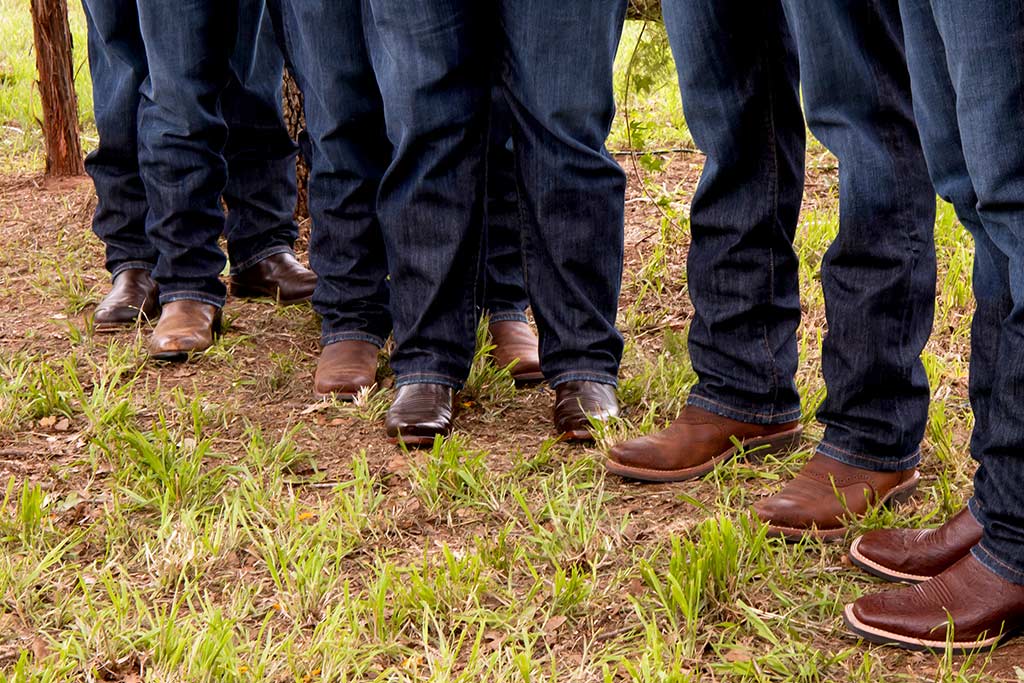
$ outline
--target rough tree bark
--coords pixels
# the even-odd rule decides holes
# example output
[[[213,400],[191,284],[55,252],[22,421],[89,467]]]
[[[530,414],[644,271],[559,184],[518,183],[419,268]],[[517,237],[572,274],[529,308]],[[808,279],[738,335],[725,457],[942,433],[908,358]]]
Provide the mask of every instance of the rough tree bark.
[[[294,140],[299,140],[305,129],[305,121],[303,103],[303,95],[289,72],[286,69],[283,86],[283,95],[284,115],[289,133]],[[308,218],[308,184],[309,170],[307,162],[301,153],[297,156],[297,174],[298,196],[296,211],[296,218],[300,220]]]
[[[661,0],[629,0],[628,19],[640,20],[661,21],[662,17],[661,10]]]
[[[73,47],[66,0],[31,0],[35,47],[43,116],[42,125],[46,149],[46,174],[50,176],[76,176],[85,172],[78,128],[78,107],[74,84]]]

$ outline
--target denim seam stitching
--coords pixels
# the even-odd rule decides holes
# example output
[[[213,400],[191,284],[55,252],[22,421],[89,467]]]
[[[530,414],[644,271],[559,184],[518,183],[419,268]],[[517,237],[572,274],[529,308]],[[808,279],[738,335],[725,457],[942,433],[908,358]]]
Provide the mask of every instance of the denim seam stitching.
[[[764,418],[777,418],[779,419],[794,415],[797,420],[802,413],[801,408],[796,408],[783,412],[778,412],[773,408],[766,412],[752,412],[745,410],[739,409],[724,403],[715,400],[698,393],[691,393],[688,399],[695,399],[706,402],[720,408],[751,417]]]
[[[237,265],[233,265],[229,272],[231,276],[237,275],[244,271],[273,256],[280,254],[289,253],[294,255],[294,250],[286,245],[280,245],[278,246],[269,248],[250,257]]]
[[[862,454],[847,450],[829,443],[821,442],[818,446],[817,450],[823,454],[828,455],[827,451],[832,450],[845,455],[862,460],[880,463],[901,462],[912,461],[920,458],[921,454],[920,447],[909,455],[898,458],[880,458],[880,457]]]
[[[323,336],[321,342],[321,347],[344,341],[364,341],[375,345],[379,349],[384,347],[385,340],[373,334],[362,332],[352,331],[350,332],[338,332]]]
[[[979,552],[984,554],[987,559],[999,566],[1009,573],[1024,580],[1024,572],[1010,566],[987,550],[984,546],[982,541],[974,547]]]

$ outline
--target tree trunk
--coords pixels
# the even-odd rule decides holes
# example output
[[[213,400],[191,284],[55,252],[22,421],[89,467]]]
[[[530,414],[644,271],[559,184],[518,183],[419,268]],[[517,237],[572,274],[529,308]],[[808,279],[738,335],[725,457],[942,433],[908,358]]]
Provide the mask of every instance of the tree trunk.
[[[46,175],[51,176],[72,176],[84,174],[84,166],[78,128],[78,109],[74,81],[72,38],[68,21],[67,0],[31,0],[35,47],[43,116],[42,125],[46,149]]]
[[[629,19],[639,20],[662,21],[661,6],[661,0],[629,0],[628,15]]]
[[[306,125],[304,114],[303,95],[289,72],[286,69],[283,86],[283,100],[284,116],[289,133],[294,140],[300,140],[304,134]],[[298,199],[296,209],[296,218],[300,220],[308,218],[308,186],[309,170],[308,163],[300,151],[297,160],[297,173]]]

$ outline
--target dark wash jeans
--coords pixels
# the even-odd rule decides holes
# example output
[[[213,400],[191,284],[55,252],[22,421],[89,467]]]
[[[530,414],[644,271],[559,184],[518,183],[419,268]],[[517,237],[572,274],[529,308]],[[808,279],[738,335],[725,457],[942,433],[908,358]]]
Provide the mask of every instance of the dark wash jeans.
[[[258,5],[251,5],[249,14],[239,16],[245,37],[234,54],[231,78],[221,103],[230,128],[225,153],[228,165],[228,182],[223,194],[229,208],[225,230],[233,272],[246,268],[271,255],[290,251],[298,233],[292,217],[295,195],[293,154],[281,116],[279,86],[283,63],[271,26],[262,20]],[[139,169],[138,112],[141,100],[139,89],[149,74],[135,0],[83,0],[88,28],[89,53],[99,145],[86,159],[86,166],[95,183],[98,201],[92,229],[106,245],[106,264],[113,277],[128,268],[154,269],[158,259],[157,249],[145,232],[148,203]]]
[[[522,226],[518,189],[516,182],[514,144],[512,140],[511,113],[500,90],[496,88],[492,100],[491,120],[488,138],[486,219],[485,223],[486,253],[485,274],[483,280],[483,306],[491,322],[519,321],[527,322],[525,311],[529,304],[524,280]]]
[[[503,0],[499,2],[369,0],[380,49],[371,50],[383,94],[388,132],[396,153],[381,186],[379,211],[388,251],[396,345],[391,362],[400,384],[424,382],[461,386],[468,373],[473,354],[482,258],[488,126],[495,44],[501,48],[500,87],[511,111],[527,290],[539,329],[543,371],[553,385],[576,379],[615,384],[623,342],[614,325],[621,279],[625,176],[603,147],[613,118],[612,67],[625,13],[625,0],[572,0],[555,4],[544,0]]]
[[[827,426],[819,451],[846,464],[874,470],[901,470],[916,466],[927,417],[929,390],[920,355],[931,329],[935,283],[934,198],[914,124],[896,0],[773,0],[759,4],[735,0],[666,0],[662,8],[676,60],[687,120],[696,143],[709,157],[692,204],[688,283],[696,314],[690,330],[690,354],[699,379],[688,402],[737,421],[770,424],[796,420],[802,412],[794,378],[799,358],[795,334],[800,320],[798,261],[792,246],[803,193],[805,138],[800,101],[801,78],[809,127],[840,160],[840,231],[825,257],[822,272],[829,329],[821,360],[829,394],[817,417]]]
[[[322,318],[321,345],[344,341],[365,341],[382,347],[391,330],[385,249],[376,210],[376,198],[381,178],[391,158],[391,147],[385,132],[383,106],[368,54],[361,2],[310,2],[306,0],[269,0],[268,7],[280,27],[290,68],[304,96],[310,169],[309,204],[312,226],[309,252],[311,265],[319,277],[312,304]]]
[[[973,321],[970,379],[970,397],[976,423],[970,447],[978,465],[970,508],[985,529],[982,541],[972,551],[975,557],[997,575],[1024,586],[1024,335],[1024,140],[1024,13],[1018,0],[988,0],[981,4],[958,0],[901,0],[916,112],[930,171],[940,196],[954,204],[959,218],[974,238],[976,248],[973,283],[977,306]]]
[[[226,260],[216,241],[225,229],[240,253],[231,248],[233,269],[245,268],[274,253],[289,252],[296,233],[292,217],[295,196],[294,163],[295,148],[281,118],[280,79],[284,61],[271,38],[256,40],[262,31],[272,31],[264,20],[264,0],[158,2],[154,0],[140,0],[137,4],[148,72],[142,82],[138,121],[139,163],[148,206],[146,233],[157,254],[153,275],[161,288],[161,302],[188,299],[222,306],[226,293],[219,277]],[[220,203],[222,197],[235,215],[226,219]],[[273,244],[265,241],[271,224],[278,235]],[[250,223],[264,223],[257,232]]]
[[[298,0],[268,0],[268,9],[283,40],[287,61],[304,95],[311,171],[309,203],[313,226],[310,244],[310,261],[319,278],[312,305],[322,318],[321,345],[356,339],[382,346],[391,331],[386,254],[375,205],[380,180],[391,158],[392,148],[386,135],[383,107],[367,50],[368,44],[361,3],[311,3]],[[517,198],[513,163],[508,145],[509,127],[507,118],[494,123],[490,152],[499,171],[489,177],[487,294],[485,301],[493,320],[526,319]]]

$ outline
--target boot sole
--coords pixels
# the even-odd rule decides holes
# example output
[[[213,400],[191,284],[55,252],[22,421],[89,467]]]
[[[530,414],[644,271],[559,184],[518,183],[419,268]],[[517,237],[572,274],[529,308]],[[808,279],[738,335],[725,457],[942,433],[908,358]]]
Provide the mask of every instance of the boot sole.
[[[860,553],[859,546],[862,537],[858,537],[853,543],[848,552],[851,563],[867,573],[890,582],[897,583],[917,584],[935,577],[917,575],[905,573],[883,566]]]
[[[816,528],[802,529],[773,525],[769,524],[767,528],[767,535],[771,537],[779,537],[791,542],[798,542],[808,538],[812,538],[828,542],[833,542],[843,539],[849,531],[848,527],[820,530]],[[920,473],[916,471],[914,477],[889,491],[876,505],[882,506],[905,503],[913,496],[920,481]]]
[[[270,299],[275,301],[280,305],[284,306],[293,305],[309,302],[312,295],[294,299],[285,299],[279,297],[279,292],[272,293],[265,291],[232,284],[230,287],[230,296],[243,299]]]
[[[393,445],[399,446],[403,445],[407,447],[419,449],[432,447],[435,440],[435,436],[417,436],[415,437],[389,437],[388,442]],[[450,435],[451,434],[437,434],[443,438]]]
[[[698,466],[674,470],[659,470],[627,466],[606,458],[605,465],[607,471],[625,478],[640,481],[662,483],[683,482],[701,477],[709,473],[719,466],[733,459],[742,450],[762,449],[758,454],[775,455],[791,451],[801,443],[803,427],[798,425],[795,429],[765,437],[760,437],[741,441],[741,446],[732,448],[709,461]]]
[[[1008,637],[1008,634],[1002,634],[983,640],[972,642],[953,642],[919,639],[880,629],[864,624],[854,616],[852,603],[844,608],[844,620],[848,629],[856,635],[869,642],[882,645],[891,645],[914,651],[925,651],[943,653],[949,650],[954,654],[961,655],[992,648]]]
[[[519,387],[542,383],[546,379],[541,371],[536,373],[528,373],[520,375],[511,375],[516,386]]]
[[[314,390],[313,393],[314,398],[318,401],[326,400],[332,398],[344,402],[350,402],[354,401],[356,397],[356,393],[346,392],[328,392],[324,393]]]

